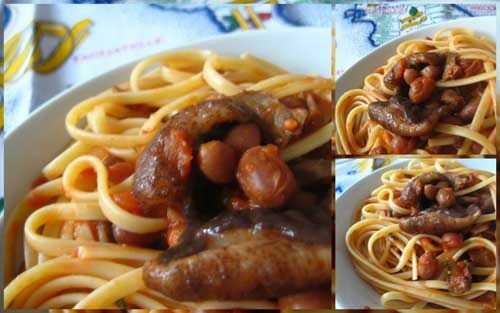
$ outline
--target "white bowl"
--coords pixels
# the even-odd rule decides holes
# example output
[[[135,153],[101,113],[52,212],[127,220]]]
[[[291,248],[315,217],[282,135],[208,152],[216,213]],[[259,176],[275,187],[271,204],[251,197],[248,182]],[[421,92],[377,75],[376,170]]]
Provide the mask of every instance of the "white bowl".
[[[53,98],[42,105],[27,119],[5,137],[5,208],[4,213],[7,219],[12,211],[27,193],[33,180],[40,175],[43,167],[63,150],[72,140],[66,131],[64,123],[65,116],[74,105],[105,90],[118,83],[129,80],[129,75],[137,60],[95,77],[82,84],[73,87]],[[193,49],[208,49],[224,55],[237,55],[247,52],[264,59],[295,73],[312,74],[320,75],[324,77],[331,77],[331,53],[332,41],[330,28],[319,28],[305,27],[299,28],[266,31],[260,30],[231,34],[212,38],[172,50]]]
[[[378,169],[351,186],[342,194],[337,199],[335,205],[336,210],[335,223],[335,251],[336,269],[341,269],[336,271],[336,287],[335,294],[336,298],[335,309],[357,309],[369,307],[371,309],[384,309],[380,302],[380,294],[376,292],[373,288],[359,277],[354,268],[348,251],[345,242],[345,236],[348,229],[354,222],[354,214],[356,211],[370,195],[373,190],[382,184],[380,178],[384,172],[398,168],[406,167],[408,161]],[[455,159],[463,165],[470,168],[496,172],[496,159]]]
[[[432,36],[438,31],[444,28],[460,27],[473,29],[477,33],[484,36],[495,42],[496,34],[496,16],[487,16],[483,17],[463,18],[424,27],[416,31],[397,38],[382,45],[371,52],[362,58],[341,75],[336,81],[336,101],[347,91],[357,88],[361,88],[365,77],[372,72],[378,67],[386,64],[388,59],[396,53],[397,46],[403,41],[414,39],[423,38],[427,36]],[[342,51],[342,44],[338,42],[338,46],[336,50],[337,58],[341,58],[346,51]]]

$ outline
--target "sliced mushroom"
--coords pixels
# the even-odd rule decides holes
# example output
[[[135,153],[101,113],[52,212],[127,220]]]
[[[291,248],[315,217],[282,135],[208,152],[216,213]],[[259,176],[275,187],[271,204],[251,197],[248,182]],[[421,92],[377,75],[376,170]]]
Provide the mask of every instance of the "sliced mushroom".
[[[488,214],[494,212],[494,205],[493,200],[489,191],[483,188],[483,189],[477,191],[458,198],[457,202],[465,205],[476,204],[480,207],[483,214]]]
[[[477,183],[478,181],[477,177],[473,174],[472,173],[466,174],[455,174],[447,173],[446,175],[451,183],[452,186],[455,191],[458,191],[469,187]]]
[[[422,197],[424,194],[426,185],[433,185],[442,182],[447,185],[451,183],[448,177],[443,174],[436,172],[428,172],[413,178],[404,188],[401,193],[399,200],[400,205],[406,208],[412,208],[420,210]],[[429,189],[431,187],[426,187]]]
[[[418,52],[420,53],[415,53],[407,57],[407,60],[409,67],[416,68],[422,68],[428,65],[437,66],[439,66],[443,64],[445,60],[445,56],[443,54],[432,52]]]
[[[458,233],[467,229],[472,226],[481,214],[480,208],[475,204],[471,204],[467,208],[457,207],[445,209],[438,209],[434,208],[423,211],[414,216],[406,218],[400,220],[399,225],[403,231],[413,234],[418,234],[422,233],[427,234],[441,235],[448,232],[454,232]]]
[[[418,106],[413,105],[409,99],[399,96],[393,96],[387,102],[379,101],[370,103],[368,107],[368,112],[370,119],[375,121],[385,128],[398,135],[406,137],[420,137],[430,134],[442,115],[445,108],[437,101],[431,101],[422,108]]]

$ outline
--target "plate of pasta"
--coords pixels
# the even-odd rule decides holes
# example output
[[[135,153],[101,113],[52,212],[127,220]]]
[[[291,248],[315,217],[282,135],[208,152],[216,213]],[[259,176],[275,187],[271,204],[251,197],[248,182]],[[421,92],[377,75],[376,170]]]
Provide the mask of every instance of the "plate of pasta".
[[[49,101],[6,137],[6,194],[4,253],[4,308],[76,309],[228,309],[329,308],[331,304],[331,136],[332,82],[330,78],[330,29],[303,28],[298,30],[258,31],[221,37],[160,53],[118,68],[71,89]],[[311,51],[315,56],[297,54],[293,51]]]
[[[451,309],[494,310],[496,298],[496,161],[492,159],[475,160],[471,159],[412,159],[382,168],[363,178],[339,197],[336,202],[336,266],[346,269],[337,273],[337,278],[342,284],[337,283],[336,296],[336,308],[348,309],[361,308],[382,309]]]
[[[364,57],[349,69],[337,80],[335,118],[336,131],[335,136],[337,153],[343,155],[412,154],[495,155],[496,113],[496,26],[495,17],[478,17],[461,19],[426,27],[398,38],[383,45]]]

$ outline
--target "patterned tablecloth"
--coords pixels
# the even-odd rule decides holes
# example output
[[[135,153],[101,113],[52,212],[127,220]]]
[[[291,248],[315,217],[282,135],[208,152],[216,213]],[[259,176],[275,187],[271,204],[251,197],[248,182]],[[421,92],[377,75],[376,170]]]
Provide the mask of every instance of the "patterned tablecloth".
[[[80,83],[127,62],[167,49],[185,45],[191,42],[214,36],[262,28],[273,29],[288,27],[315,26],[331,27],[331,4],[310,5],[302,3],[318,1],[284,1],[301,3],[295,5],[274,5],[264,4],[244,5],[222,4],[204,4],[208,1],[159,1],[163,4],[134,3],[136,4],[118,5],[47,5],[11,4],[3,7],[3,25],[5,32],[5,55],[1,55],[5,68],[4,74],[5,82],[5,132],[9,132],[27,118],[32,111],[57,94],[75,84]],[[80,0],[75,2],[83,3],[96,2],[124,2],[122,1],[88,1]],[[192,3],[188,5],[176,5],[172,2]],[[3,166],[3,152],[0,156],[0,166]],[[0,197],[3,193],[3,185],[0,181]],[[220,1],[217,3],[228,2],[249,2],[247,1]],[[0,153],[4,143],[0,140]]]
[[[128,3],[142,3],[175,4],[249,4],[280,4],[303,3],[316,3],[331,4],[333,0],[6,0],[5,3],[61,3],[84,4],[110,4],[121,3],[119,4]]]
[[[468,1],[448,1],[462,4],[443,4],[435,3],[443,1],[398,1],[398,3],[370,4],[359,4],[367,1],[337,1],[334,12],[334,16],[336,31],[337,56],[336,61],[336,77],[338,77],[358,60],[383,43],[417,29],[429,25],[449,20],[466,17],[496,15],[496,3],[491,1],[477,1],[473,4]]]
[[[385,158],[379,158],[373,159],[369,158],[355,159],[339,159],[335,160],[335,198],[339,197],[343,193],[352,185],[374,171],[382,167],[399,162],[404,162],[405,160],[395,158],[387,157]]]
[[[331,26],[331,9],[329,5],[258,5],[250,6],[218,5],[189,5],[183,6],[150,4],[133,4],[121,6],[84,5],[74,6],[36,6],[24,5],[9,5],[5,7],[4,27],[6,36],[5,73],[6,86],[5,99],[6,132],[10,131],[27,117],[29,113],[56,94],[74,85],[129,61],[163,50],[183,45],[207,37],[250,29],[264,28],[268,29],[304,26]]]

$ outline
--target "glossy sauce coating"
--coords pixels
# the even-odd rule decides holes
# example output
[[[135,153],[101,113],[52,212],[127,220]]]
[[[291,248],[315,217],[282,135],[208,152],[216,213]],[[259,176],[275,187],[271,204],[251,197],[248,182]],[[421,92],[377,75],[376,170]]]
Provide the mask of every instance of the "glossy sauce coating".
[[[263,208],[277,208],[284,205],[295,191],[297,187],[294,175],[286,163],[280,158],[278,148],[272,145],[254,147],[246,151],[240,159],[237,172],[237,179],[243,191],[250,199]]]
[[[252,241],[221,248],[207,250],[181,259],[166,263],[159,259],[147,262],[144,266],[143,277],[149,287],[158,290],[167,296],[180,301],[195,301],[211,299],[224,300],[259,299],[271,299],[294,293],[305,291],[322,287],[331,283],[331,247],[323,245],[311,245],[282,239],[269,241]]]
[[[235,176],[235,170],[237,163],[237,156],[235,150],[230,145],[218,140],[212,140],[201,145],[198,154],[198,165],[203,174],[211,181],[215,183],[223,184],[231,182]]]
[[[234,148],[240,155],[250,148],[260,145],[262,138],[260,130],[257,124],[253,123],[245,123],[234,126],[232,129],[231,128],[224,138],[224,142]]]

